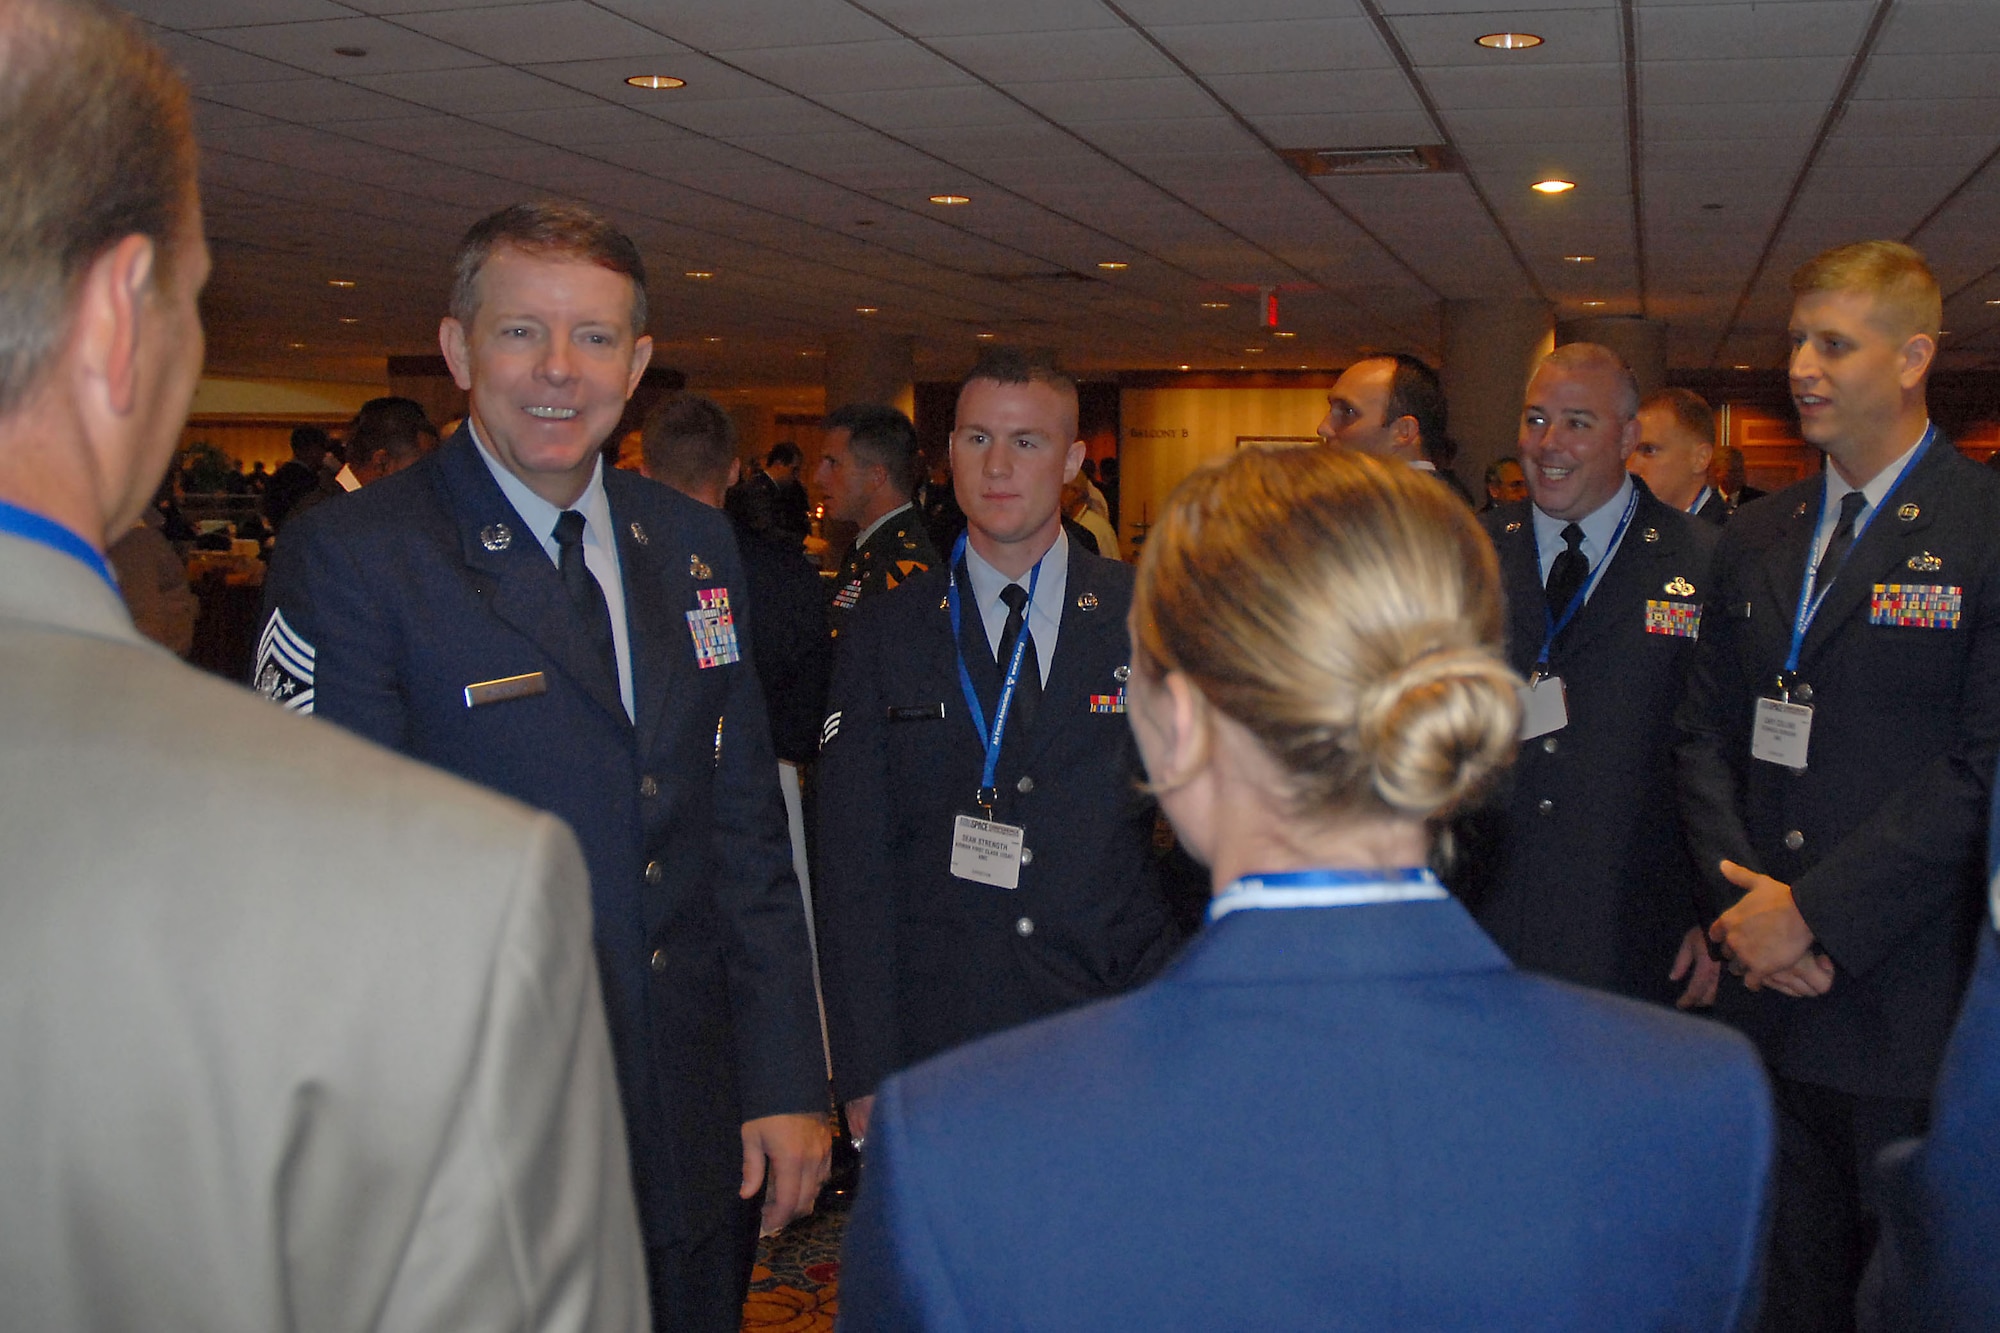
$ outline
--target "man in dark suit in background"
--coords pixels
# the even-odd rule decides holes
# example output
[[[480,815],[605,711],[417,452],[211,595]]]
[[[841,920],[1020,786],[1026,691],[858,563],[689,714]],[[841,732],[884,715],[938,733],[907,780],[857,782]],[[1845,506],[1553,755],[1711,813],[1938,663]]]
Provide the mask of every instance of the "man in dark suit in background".
[[[530,203],[478,222],[461,245],[442,350],[471,406],[467,426],[421,463],[304,516],[280,544],[268,584],[257,683],[271,697],[560,815],[575,829],[589,862],[595,938],[629,1138],[657,1328],[735,1330],[754,1252],[760,1190],[766,1229],[808,1210],[827,1169],[824,1068],[814,1015],[807,936],[790,858],[763,701],[733,613],[744,604],[744,576],[726,518],[663,486],[605,466],[599,452],[648,362],[643,265],[632,242],[595,214],[569,205]]]
[[[1631,471],[1644,479],[1653,496],[1666,504],[1719,526],[1733,514],[1736,506],[1716,490],[1709,480],[1714,451],[1715,414],[1704,399],[1686,388],[1667,387],[1645,397],[1638,410],[1639,441],[1628,465]]]
[[[1498,550],[1508,605],[1507,658],[1530,683],[1519,758],[1504,799],[1470,820],[1467,897],[1481,923],[1518,966],[1661,1003],[1707,1004],[1717,975],[1698,924],[1696,876],[1680,834],[1674,801],[1672,716],[1700,625],[1699,591],[1707,586],[1714,531],[1652,496],[1625,466],[1640,438],[1637,383],[1618,355],[1596,344],[1574,343],[1556,349],[1537,369],[1528,387],[1518,446],[1532,502],[1499,507],[1481,519]]]
[[[1074,380],[1017,352],[995,351],[977,365],[961,387],[951,448],[954,479],[969,528],[950,568],[935,568],[862,605],[840,643],[821,760],[819,915],[822,962],[838,1091],[856,1139],[865,1138],[874,1089],[890,1073],[956,1044],[1142,983],[1162,966],[1179,938],[1149,862],[1154,804],[1138,792],[1141,770],[1123,714],[1130,653],[1124,624],[1134,578],[1130,567],[1081,552],[1062,534],[1058,494],[1082,460]]]
[[[1743,986],[1724,979],[1716,1009],[1756,1039],[1772,1073],[1779,1116],[1780,1157],[1765,1326],[1774,1329],[1847,1329],[1875,1221],[1870,1164],[1885,1143],[1924,1131],[1935,1074],[1972,964],[1985,878],[1984,846],[2000,719],[2000,481],[1962,456],[1928,422],[1925,390],[1942,317],[1938,286],[1919,253],[1896,242],[1868,242],[1823,253],[1792,276],[1790,385],[1804,437],[1828,455],[1825,472],[1742,510],[1723,528],[1680,725],[1679,784],[1684,823],[1706,885],[1711,931]]]

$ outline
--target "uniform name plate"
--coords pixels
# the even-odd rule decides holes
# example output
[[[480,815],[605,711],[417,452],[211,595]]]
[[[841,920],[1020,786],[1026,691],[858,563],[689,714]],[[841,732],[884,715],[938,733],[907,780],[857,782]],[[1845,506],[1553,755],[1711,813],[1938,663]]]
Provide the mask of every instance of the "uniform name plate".
[[[975,882],[1008,889],[1018,888],[1024,841],[1024,828],[960,815],[956,817],[950,867],[953,876]]]
[[[544,694],[548,688],[544,673],[537,671],[520,675],[471,684],[464,688],[464,698],[467,708]]]

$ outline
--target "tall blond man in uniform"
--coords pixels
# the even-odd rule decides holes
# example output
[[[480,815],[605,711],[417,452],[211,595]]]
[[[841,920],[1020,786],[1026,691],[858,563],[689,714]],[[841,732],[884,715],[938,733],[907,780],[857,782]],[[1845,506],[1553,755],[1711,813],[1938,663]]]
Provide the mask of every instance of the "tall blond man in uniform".
[[[1740,511],[1722,530],[1688,694],[1677,717],[1680,798],[1687,835],[1705,884],[1710,933],[1728,963],[1716,1010],[1754,1037],[1771,1071],[1779,1115],[1780,1155],[1765,1327],[1846,1330],[1876,1225],[1873,1162],[1883,1144],[1924,1130],[1935,1076],[1971,967],[1984,894],[1986,826],[2000,717],[2000,480],[1961,456],[1928,419],[1925,392],[1942,318],[1939,288],[1920,254],[1896,242],[1865,242],[1822,253],[1792,276],[1790,387],[1805,439],[1826,454],[1825,470]]]
[[[140,638],[119,602],[101,552],[145,507],[173,452],[204,357],[197,296],[208,274],[186,87],[133,22],[90,0],[11,0],[0,19],[0,849],[0,1329],[191,1329],[252,1333],[284,1328],[642,1330],[647,1319],[643,1263],[591,940],[584,863],[562,824],[316,723],[276,711]]]

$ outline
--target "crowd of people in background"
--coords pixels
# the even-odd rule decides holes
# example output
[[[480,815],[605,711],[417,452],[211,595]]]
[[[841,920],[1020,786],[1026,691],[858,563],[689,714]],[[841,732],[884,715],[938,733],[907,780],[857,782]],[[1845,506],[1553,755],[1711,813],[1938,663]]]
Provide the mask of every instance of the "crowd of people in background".
[[[0,1327],[736,1329],[758,1242],[812,1211],[835,1170],[860,1178],[840,1301],[850,1328],[1992,1328],[2000,1325],[2000,899],[1988,891],[2000,716],[2000,480],[1940,435],[1925,398],[1943,309],[1924,257],[1895,241],[1838,246],[1793,274],[1788,380],[1818,473],[1761,496],[1697,395],[1641,387],[1614,350],[1578,341],[1549,352],[1525,382],[1515,454],[1488,467],[1479,511],[1460,483],[1438,372],[1410,354],[1363,357],[1334,382],[1316,446],[1244,449],[1182,481],[1128,563],[1114,457],[1087,469],[1076,381],[1045,354],[988,348],[958,384],[947,449],[927,458],[909,416],[881,404],[834,404],[810,479],[795,442],[744,459],[728,412],[681,392],[619,430],[653,354],[644,259],[613,221],[575,203],[521,202],[476,221],[453,256],[439,343],[467,413],[438,426],[409,398],[374,399],[338,434],[303,426],[280,468],[221,485],[257,509],[198,532],[164,483],[200,370],[207,268],[187,88],[155,45],[100,0],[17,0],[0,14],[0,832],[9,873],[0,892]],[[193,614],[175,543],[211,538],[267,569],[245,690],[182,665]]]

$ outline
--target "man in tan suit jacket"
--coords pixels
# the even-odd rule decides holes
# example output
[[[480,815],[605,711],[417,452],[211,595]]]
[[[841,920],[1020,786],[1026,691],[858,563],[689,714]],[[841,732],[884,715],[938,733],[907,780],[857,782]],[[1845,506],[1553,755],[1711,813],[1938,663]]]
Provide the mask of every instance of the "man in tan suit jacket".
[[[134,25],[91,0],[12,0],[0,8],[0,1071],[0,1328],[13,1330],[644,1329],[647,1300],[623,1135],[592,953],[584,865],[565,826],[195,672],[135,632],[101,553],[139,514],[171,455],[202,361],[197,294],[206,275],[185,87]]]

